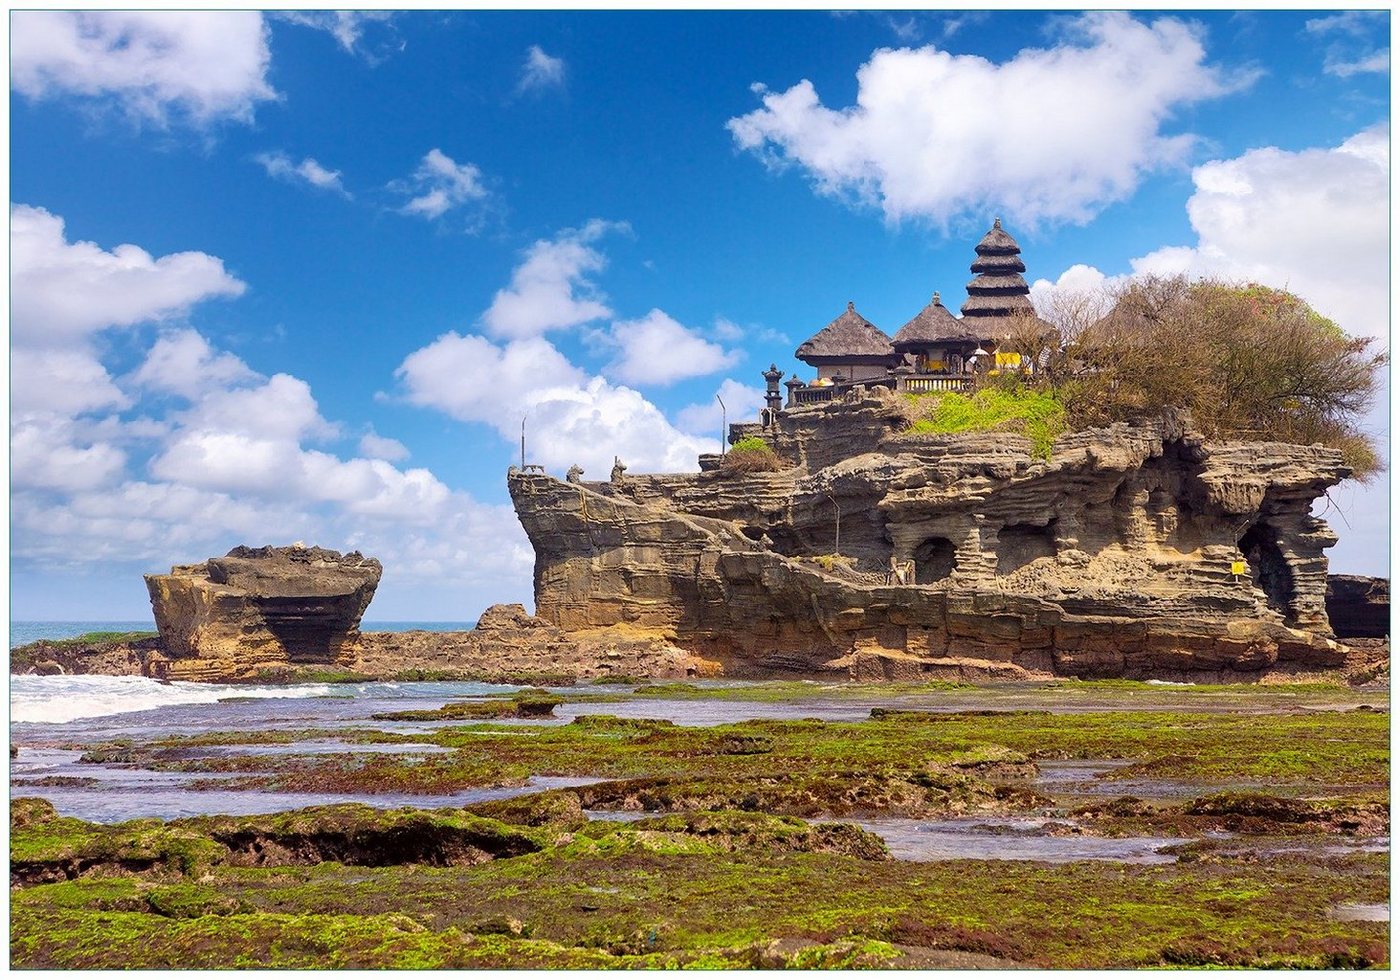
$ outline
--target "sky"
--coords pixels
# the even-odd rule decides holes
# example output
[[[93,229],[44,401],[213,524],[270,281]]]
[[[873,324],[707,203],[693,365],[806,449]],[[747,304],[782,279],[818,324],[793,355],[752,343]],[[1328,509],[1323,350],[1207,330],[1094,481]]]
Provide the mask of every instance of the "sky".
[[[13,11],[10,15],[11,616],[16,619],[145,619],[151,614],[142,576],[249,545],[304,543],[379,557],[386,569],[369,620],[472,620],[491,602],[531,602],[532,554],[504,485],[525,418],[528,458],[560,476],[573,463],[604,480],[616,455],[635,473],[696,470],[696,455],[719,449],[722,396],[729,421],[756,417],[766,366],[809,375],[792,350],[851,302],[891,335],[939,290],[952,308],[963,302],[973,245],[997,215],[1020,242],[1037,304],[1148,272],[1214,275],[1290,288],[1350,332],[1389,345],[1389,12],[481,12]],[[1333,571],[1388,574],[1388,479],[1342,484],[1319,506],[1341,539],[1330,552]],[[1388,443],[1388,404],[1380,403],[1365,426]]]

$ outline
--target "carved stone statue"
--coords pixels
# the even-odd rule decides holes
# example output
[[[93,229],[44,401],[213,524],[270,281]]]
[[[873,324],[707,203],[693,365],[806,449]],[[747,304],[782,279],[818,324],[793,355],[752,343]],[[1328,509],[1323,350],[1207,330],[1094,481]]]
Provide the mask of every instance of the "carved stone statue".
[[[627,467],[621,462],[619,457],[615,456],[615,461],[611,471],[610,480],[613,483],[621,483],[623,479]]]
[[[914,560],[900,561],[891,554],[889,570],[886,577],[887,585],[906,585],[913,584],[915,565]]]
[[[575,463],[569,469],[566,474],[566,482],[574,484],[581,483],[581,477],[585,470]]]

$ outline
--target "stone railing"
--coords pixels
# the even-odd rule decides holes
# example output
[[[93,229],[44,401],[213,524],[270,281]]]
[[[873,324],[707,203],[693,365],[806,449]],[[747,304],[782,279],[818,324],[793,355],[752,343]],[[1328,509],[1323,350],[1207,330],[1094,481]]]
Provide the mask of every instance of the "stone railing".
[[[865,392],[881,388],[890,389],[895,388],[895,379],[891,377],[884,377],[851,382],[845,381],[827,385],[790,385],[789,396],[785,407],[789,408],[836,401],[858,401]]]
[[[974,381],[973,375],[969,374],[952,375],[948,374],[914,374],[898,376],[896,390],[904,393],[919,394],[938,392],[963,392],[972,390]]]

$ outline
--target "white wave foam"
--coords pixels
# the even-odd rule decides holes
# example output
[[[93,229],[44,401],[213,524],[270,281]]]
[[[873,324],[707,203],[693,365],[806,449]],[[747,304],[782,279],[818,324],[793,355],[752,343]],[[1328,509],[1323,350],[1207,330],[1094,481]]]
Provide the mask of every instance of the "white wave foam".
[[[229,698],[306,698],[330,694],[330,685],[314,684],[275,686],[251,686],[181,682],[164,683],[145,677],[114,677],[94,675],[54,676],[11,675],[11,722],[58,723],[186,704],[211,704]]]

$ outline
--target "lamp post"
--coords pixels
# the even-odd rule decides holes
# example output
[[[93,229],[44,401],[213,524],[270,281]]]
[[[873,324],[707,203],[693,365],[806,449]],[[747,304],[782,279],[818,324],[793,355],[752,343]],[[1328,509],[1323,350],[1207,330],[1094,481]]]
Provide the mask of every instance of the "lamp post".
[[[721,406],[722,412],[721,451],[722,459],[725,455],[727,442],[727,408],[718,393],[714,396]]]

